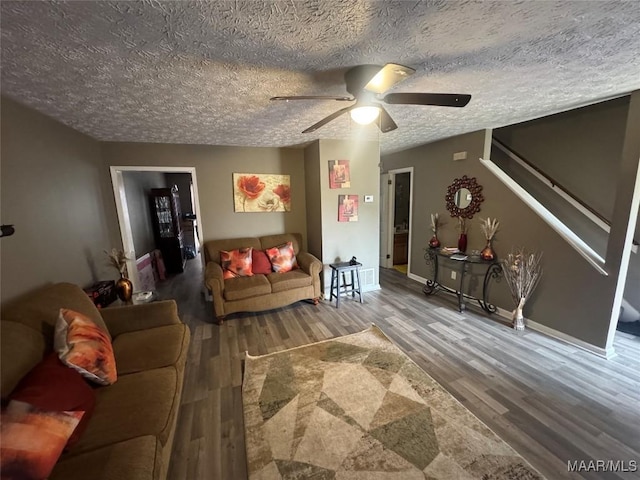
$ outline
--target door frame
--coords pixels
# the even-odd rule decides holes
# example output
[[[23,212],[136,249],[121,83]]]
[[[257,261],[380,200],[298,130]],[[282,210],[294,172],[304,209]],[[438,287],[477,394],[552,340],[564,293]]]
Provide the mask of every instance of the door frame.
[[[386,219],[387,235],[387,251],[385,255],[386,264],[386,268],[393,268],[393,252],[395,227],[394,223],[395,211],[395,188],[396,186],[395,175],[402,173],[410,173],[409,217],[408,228],[408,252],[407,277],[410,273],[412,244],[411,240],[412,236],[413,210],[414,184],[414,166],[388,170],[389,180],[387,187],[388,214]]]
[[[193,187],[194,206],[197,221],[201,222],[200,201],[199,203],[198,185],[195,167],[153,166],[110,166],[110,171],[118,220],[123,248],[123,250],[127,255],[127,269],[129,277],[133,284],[133,290],[138,291],[139,282],[136,261],[135,255],[130,255],[135,252],[134,245],[123,177],[123,172],[128,171],[171,173],[190,173]],[[202,224],[200,222],[197,230],[198,243],[202,246]]]

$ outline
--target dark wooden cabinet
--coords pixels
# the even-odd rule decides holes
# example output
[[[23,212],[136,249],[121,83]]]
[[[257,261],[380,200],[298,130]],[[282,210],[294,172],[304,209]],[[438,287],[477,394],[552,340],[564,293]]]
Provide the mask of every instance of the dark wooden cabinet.
[[[408,264],[408,233],[395,233],[394,236],[393,265]]]
[[[156,246],[162,253],[166,269],[168,273],[180,273],[184,271],[186,259],[181,219],[181,212],[177,186],[170,188],[165,188],[151,189],[150,196],[150,207]]]

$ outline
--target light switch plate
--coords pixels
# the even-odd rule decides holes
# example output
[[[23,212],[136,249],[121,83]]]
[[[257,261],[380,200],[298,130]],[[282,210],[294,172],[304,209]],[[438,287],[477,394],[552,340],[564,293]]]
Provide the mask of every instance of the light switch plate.
[[[364,202],[367,203],[371,203],[375,200],[374,199],[373,195],[365,195],[364,198]]]
[[[453,154],[453,159],[454,161],[465,160],[467,157],[467,152],[465,151],[461,151],[463,152],[457,152]]]

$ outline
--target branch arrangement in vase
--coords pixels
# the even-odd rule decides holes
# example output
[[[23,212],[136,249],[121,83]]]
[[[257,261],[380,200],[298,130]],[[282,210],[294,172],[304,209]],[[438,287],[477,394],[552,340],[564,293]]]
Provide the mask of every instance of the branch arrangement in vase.
[[[442,223],[437,212],[436,214],[431,214],[431,227],[433,234],[432,238],[429,241],[429,247],[436,248],[440,246],[440,242],[437,236],[438,230]]]
[[[487,241],[492,241],[498,231],[499,223],[496,218],[492,220],[489,216],[485,219],[480,219],[481,229]]]
[[[119,272],[121,277],[127,277],[126,262],[131,259],[126,256],[125,251],[114,248],[109,252],[105,250],[104,253],[108,256],[110,265],[116,268]]]
[[[506,259],[501,262],[505,278],[512,295],[515,306],[513,313],[513,327],[517,330],[524,330],[524,324],[523,309],[525,304],[538,284],[543,271],[541,264],[542,252],[528,252],[522,247],[511,252]]]

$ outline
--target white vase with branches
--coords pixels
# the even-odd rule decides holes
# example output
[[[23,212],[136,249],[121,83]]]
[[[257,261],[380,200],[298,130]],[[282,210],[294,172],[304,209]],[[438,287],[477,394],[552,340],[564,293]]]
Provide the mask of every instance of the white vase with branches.
[[[528,252],[522,247],[511,252],[506,259],[501,262],[505,278],[511,292],[515,307],[512,317],[514,330],[525,330],[524,320],[523,311],[525,304],[538,284],[542,273],[541,261],[542,253],[538,252],[534,253]]]

